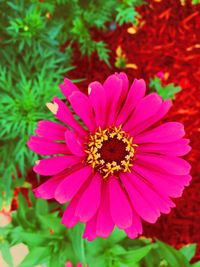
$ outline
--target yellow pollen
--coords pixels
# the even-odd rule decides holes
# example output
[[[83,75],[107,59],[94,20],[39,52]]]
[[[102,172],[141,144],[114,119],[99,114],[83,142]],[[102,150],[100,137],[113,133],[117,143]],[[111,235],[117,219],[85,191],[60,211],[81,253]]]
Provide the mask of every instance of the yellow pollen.
[[[112,175],[116,175],[117,172],[130,172],[133,165],[133,160],[135,153],[135,149],[137,145],[133,143],[133,138],[128,135],[123,129],[121,125],[118,127],[109,127],[103,130],[100,126],[95,133],[90,135],[85,152],[88,154],[86,159],[87,163],[91,165],[95,169],[102,174],[103,178],[105,179]],[[109,144],[106,149],[109,149],[108,153],[115,153],[110,155],[111,157],[105,156],[105,149],[106,143]],[[118,146],[122,149],[118,152]],[[110,149],[114,149],[114,152],[110,151]],[[112,155],[115,157],[112,159]],[[102,152],[104,148],[104,153]]]

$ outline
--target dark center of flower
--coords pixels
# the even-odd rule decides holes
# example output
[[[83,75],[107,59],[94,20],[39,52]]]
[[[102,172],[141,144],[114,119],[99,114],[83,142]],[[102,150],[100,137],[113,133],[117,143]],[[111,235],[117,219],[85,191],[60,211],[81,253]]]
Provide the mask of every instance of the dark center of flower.
[[[99,150],[99,152],[102,158],[105,162],[116,161],[118,165],[124,159],[127,154],[126,148],[126,144],[123,141],[119,140],[115,137],[116,138],[111,138],[108,140],[107,141],[103,141],[102,146]]]
[[[87,149],[85,151],[88,155],[86,161],[95,169],[102,174],[104,178],[106,178],[111,175],[116,174],[116,172],[122,171],[125,172],[130,171],[130,167],[133,165],[132,163],[134,155],[135,149],[137,145],[132,143],[132,138],[124,131],[123,131],[121,126],[117,127],[111,127],[104,130],[100,128],[93,134],[89,136],[89,140],[87,145]]]

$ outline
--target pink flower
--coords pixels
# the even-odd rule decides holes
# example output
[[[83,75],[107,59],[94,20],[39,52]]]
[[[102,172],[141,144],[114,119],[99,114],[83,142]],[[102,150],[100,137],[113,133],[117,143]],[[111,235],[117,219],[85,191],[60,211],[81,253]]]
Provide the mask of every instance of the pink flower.
[[[72,262],[68,261],[68,263],[67,261],[65,267],[73,267],[73,266]],[[81,263],[77,263],[76,267],[83,267],[83,265]],[[88,265],[85,266],[88,267]]]
[[[156,76],[161,79],[165,78],[164,77],[164,72],[162,71],[158,71],[160,72],[156,73]]]
[[[38,154],[55,156],[39,160],[33,170],[40,175],[51,175],[51,178],[34,190],[36,196],[45,199],[55,198],[60,204],[70,202],[63,215],[62,222],[67,227],[71,227],[80,221],[86,225],[83,237],[92,240],[98,236],[108,237],[113,230],[114,226],[124,230],[131,239],[142,233],[142,219],[150,223],[155,223],[161,213],[169,213],[171,208],[175,206],[170,197],[180,197],[184,188],[191,181],[190,170],[190,165],[180,157],[190,152],[189,140],[184,138],[184,129],[182,124],[177,122],[171,122],[155,125],[170,109],[172,103],[168,100],[164,102],[156,92],[145,96],[145,81],[135,79],[129,89],[129,83],[125,73],[117,73],[108,77],[103,85],[98,82],[93,82],[89,84],[87,96],[81,92],[70,80],[66,79],[60,86],[62,92],[73,109],[73,114],[69,106],[55,96],[52,103],[47,103],[48,107],[62,124],[45,120],[39,122],[36,131],[37,136],[32,136],[28,142],[28,147]],[[74,117],[74,113],[80,117],[83,122],[79,123]]]

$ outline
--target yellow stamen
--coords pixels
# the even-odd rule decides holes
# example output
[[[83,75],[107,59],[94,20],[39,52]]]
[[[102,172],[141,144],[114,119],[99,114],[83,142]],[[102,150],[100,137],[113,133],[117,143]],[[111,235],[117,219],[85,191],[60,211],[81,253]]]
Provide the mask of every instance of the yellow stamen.
[[[85,151],[88,155],[86,160],[90,165],[102,174],[104,178],[106,178],[120,171],[125,172],[130,172],[133,165],[132,162],[134,157],[136,144],[133,143],[133,138],[128,135],[123,129],[122,131],[122,125],[118,126],[120,127],[110,127],[104,130],[99,127],[95,133],[90,135],[86,150]],[[104,145],[105,140],[106,141],[110,139],[115,139],[120,141],[124,143],[125,145],[125,150],[127,153],[124,158],[124,159],[119,162],[117,162],[111,159],[110,161],[104,159],[101,154],[101,149]]]

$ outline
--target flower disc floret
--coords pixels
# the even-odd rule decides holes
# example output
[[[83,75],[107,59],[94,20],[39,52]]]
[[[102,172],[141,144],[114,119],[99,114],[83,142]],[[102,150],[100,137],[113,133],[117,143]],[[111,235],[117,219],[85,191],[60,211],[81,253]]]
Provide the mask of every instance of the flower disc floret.
[[[87,153],[87,163],[91,164],[92,167],[102,174],[103,177],[106,178],[121,171],[124,172],[130,172],[130,169],[133,165],[133,160],[135,153],[135,149],[137,145],[133,143],[133,138],[131,137],[123,130],[121,125],[118,127],[111,127],[104,129],[98,128],[94,134],[90,134],[89,138],[85,152]]]

